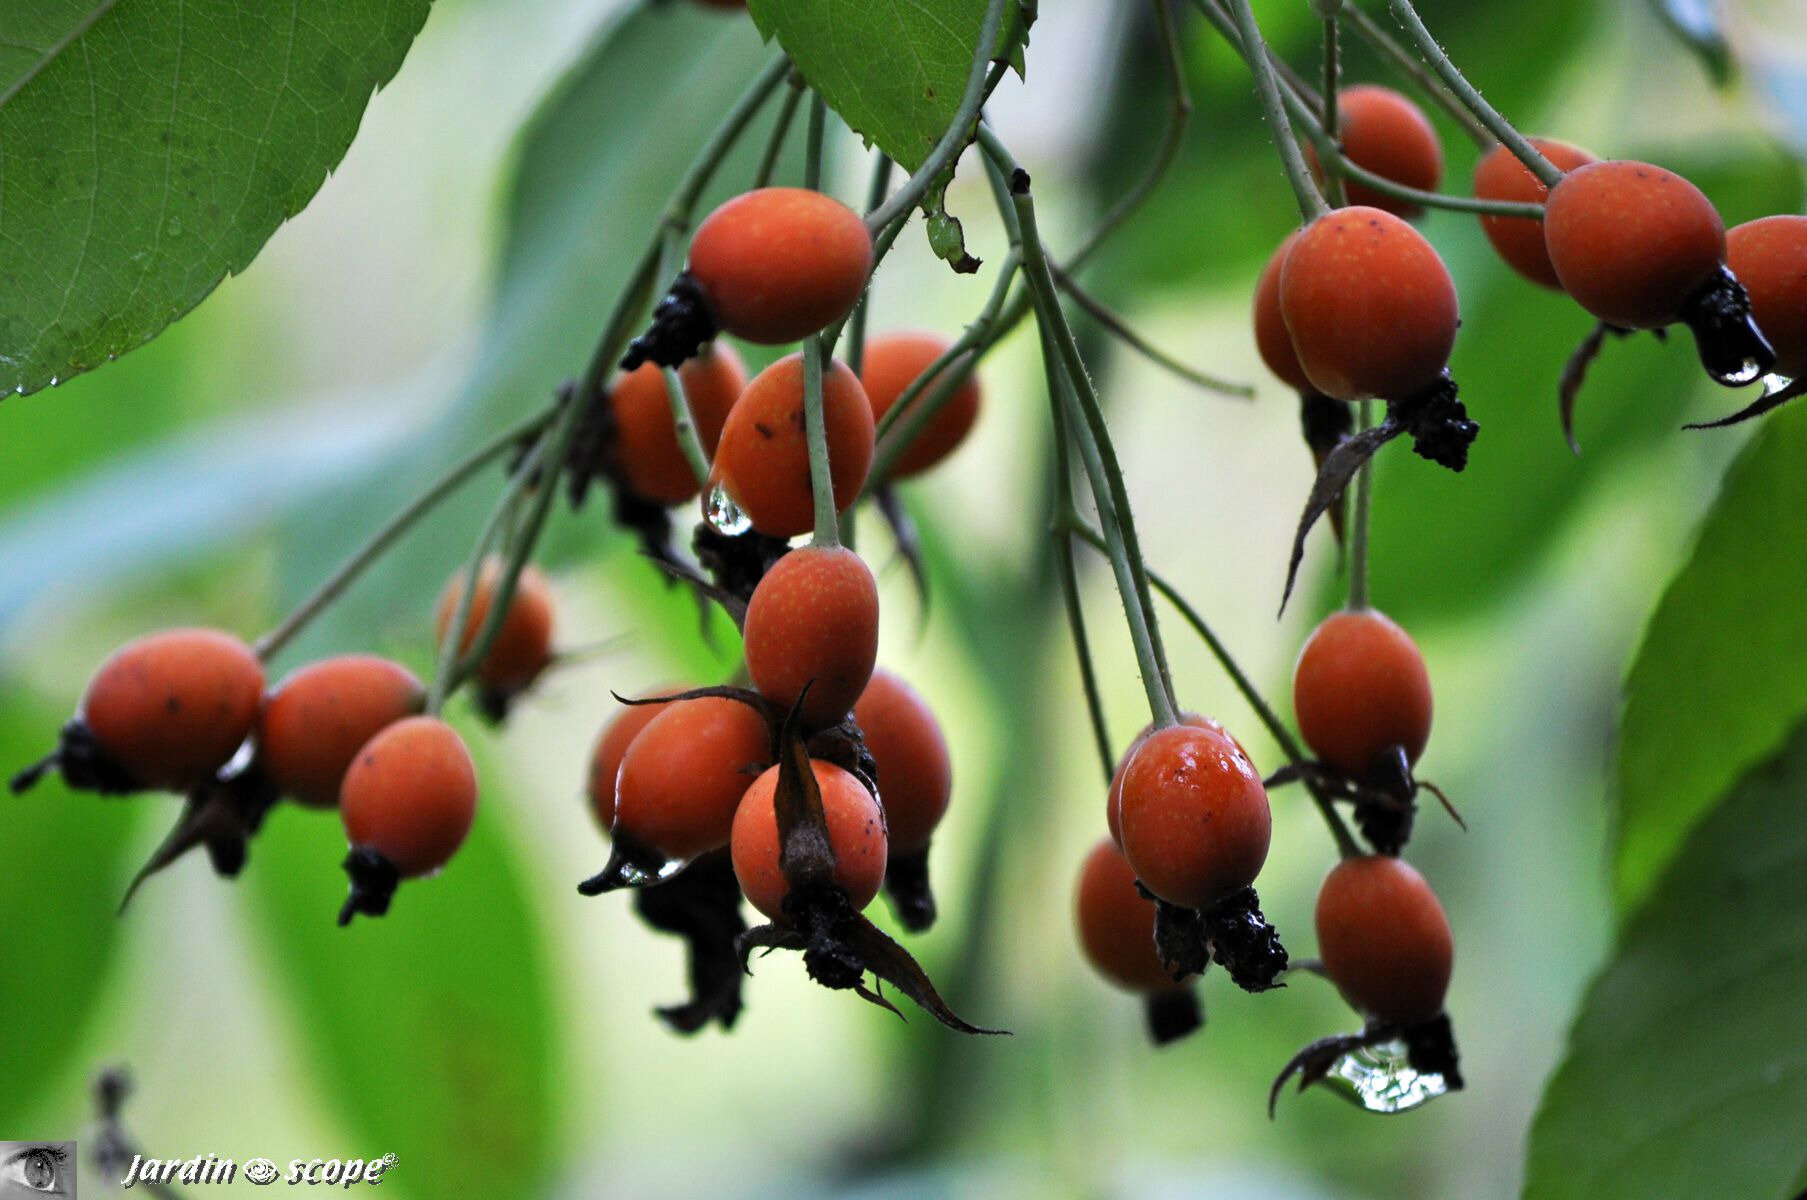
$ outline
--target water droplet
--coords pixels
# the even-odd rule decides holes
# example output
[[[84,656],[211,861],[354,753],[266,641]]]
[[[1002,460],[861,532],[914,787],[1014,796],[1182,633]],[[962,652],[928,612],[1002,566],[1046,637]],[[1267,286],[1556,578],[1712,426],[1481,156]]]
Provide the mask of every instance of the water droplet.
[[[1744,358],[1734,366],[1716,368],[1711,372],[1718,383],[1728,386],[1742,386],[1755,381],[1763,374],[1767,364],[1751,358]]]
[[[183,227],[180,218],[176,216],[171,216],[166,223],[166,231],[167,235],[172,237],[179,236],[182,232]]]
[[[1763,377],[1764,391],[1766,395],[1782,391],[1789,386],[1793,381],[1779,374],[1771,372]]]
[[[732,536],[745,533],[753,527],[750,518],[733,500],[723,486],[718,485],[710,491],[705,509],[705,516],[710,525],[722,534]]]
[[[614,887],[640,888],[671,879],[688,865],[688,859],[668,859],[660,863],[656,870],[643,865],[623,860],[617,865]]]
[[[1370,1111],[1391,1114],[1416,1108],[1446,1093],[1449,1089],[1443,1074],[1418,1072],[1408,1063],[1406,1047],[1398,1040],[1372,1047],[1355,1050],[1338,1060],[1324,1081],[1326,1086],[1346,1099]]]

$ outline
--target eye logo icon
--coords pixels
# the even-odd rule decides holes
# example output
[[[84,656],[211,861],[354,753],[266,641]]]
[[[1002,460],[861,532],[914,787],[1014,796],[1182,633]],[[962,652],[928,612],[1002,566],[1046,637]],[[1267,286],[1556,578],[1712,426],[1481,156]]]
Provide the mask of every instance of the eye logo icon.
[[[251,1183],[261,1186],[273,1183],[278,1175],[278,1168],[273,1161],[263,1158],[253,1158],[245,1164],[244,1175]]]

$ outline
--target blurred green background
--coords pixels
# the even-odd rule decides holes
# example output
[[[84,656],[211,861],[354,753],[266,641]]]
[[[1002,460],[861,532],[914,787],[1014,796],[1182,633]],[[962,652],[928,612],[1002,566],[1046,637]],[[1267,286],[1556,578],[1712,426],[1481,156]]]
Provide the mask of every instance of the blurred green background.
[[[1379,1119],[1312,1093],[1264,1113],[1267,1081],[1298,1046],[1356,1020],[1316,979],[1255,998],[1208,977],[1206,1034],[1159,1052],[1142,1039],[1138,1006],[1087,971],[1071,934],[1071,887],[1084,851],[1101,835],[1103,794],[1045,550],[1046,399],[1026,327],[985,364],[986,412],[967,448],[905,495],[929,538],[934,600],[926,620],[878,522],[860,528],[887,602],[881,661],[913,679],[939,713],[953,748],[957,792],[935,852],[944,920],[913,945],[957,1010],[1014,1038],[961,1040],[912,1010],[907,1022],[809,984],[790,955],[757,961],[735,1033],[674,1038],[649,1013],[681,995],[681,949],[641,928],[624,900],[575,894],[607,854],[581,799],[589,747],[618,690],[725,673],[732,659],[593,506],[557,515],[548,545],[566,647],[627,635],[622,647],[552,675],[497,734],[454,707],[485,768],[479,831],[441,879],[405,889],[387,920],[334,929],[343,839],[333,818],[279,808],[235,885],[186,859],[113,917],[123,886],[176,811],[165,797],[101,800],[49,786],[3,805],[0,1133],[62,1138],[90,1118],[86,1081],[100,1064],[129,1062],[140,1086],[127,1118],[149,1153],[400,1158],[384,1190],[406,1196],[778,1196],[1497,1197],[1518,1193],[1530,1119],[1615,925],[1608,847],[1613,746],[1627,661],[1745,433],[1678,434],[1735,403],[1702,379],[1685,338],[1609,345],[1582,401],[1575,460],[1556,427],[1555,377],[1589,322],[1569,304],[1507,275],[1469,218],[1438,212],[1424,226],[1457,277],[1465,320],[1453,367],[1483,431],[1469,473],[1454,478],[1396,448],[1381,456],[1374,529],[1374,602],[1412,628],[1433,671],[1439,722],[1421,772],[1447,788],[1470,831],[1426,812],[1411,855],[1445,900],[1459,945],[1451,999],[1469,1090],[1408,1115]],[[603,0],[440,0],[396,81],[375,98],[350,153],[310,206],[194,313],[119,362],[0,409],[0,748],[9,764],[37,757],[110,647],[159,625],[209,622],[257,634],[416,487],[573,374],[672,177],[765,53],[743,18],[663,12],[631,54],[594,43],[620,6]],[[1182,587],[1283,709],[1296,647],[1341,586],[1325,535],[1313,537],[1302,598],[1275,624],[1285,552],[1310,475],[1292,397],[1264,373],[1247,331],[1253,277],[1297,214],[1255,116],[1247,74],[1195,14],[1180,12],[1196,112],[1179,166],[1087,276],[1148,338],[1217,374],[1259,383],[1253,404],[1203,394],[1091,337],[1150,563]],[[1726,28],[1746,70],[1723,91],[1640,1],[1423,5],[1456,60],[1523,129],[1683,169],[1733,222],[1801,207],[1807,17],[1784,0],[1732,5]],[[1141,3],[1070,0],[1042,6],[1026,85],[1008,82],[990,111],[1034,181],[1051,247],[1071,246],[1151,154],[1166,107],[1151,19]],[[276,674],[322,652],[372,648],[430,670],[429,607],[501,479],[476,483],[275,664]],[[958,330],[991,281],[949,274],[912,229],[877,276],[872,326]],[[1275,793],[1275,844],[1260,891],[1295,955],[1309,954],[1311,901],[1334,850],[1301,793]],[[1147,716],[1108,573],[1091,563],[1084,582],[1114,736],[1126,740]],[[1279,757],[1202,646],[1174,619],[1164,623],[1182,703],[1223,718],[1265,768]],[[983,184],[969,168],[949,194],[975,252],[996,262],[1004,248]],[[1316,38],[1307,4],[1256,5],[1275,47],[1309,72]],[[840,137],[833,186],[849,201],[864,187],[864,151]],[[1458,191],[1476,154],[1436,113]],[[1348,78],[1391,80],[1352,38]],[[724,188],[751,174],[746,154],[726,167]]]

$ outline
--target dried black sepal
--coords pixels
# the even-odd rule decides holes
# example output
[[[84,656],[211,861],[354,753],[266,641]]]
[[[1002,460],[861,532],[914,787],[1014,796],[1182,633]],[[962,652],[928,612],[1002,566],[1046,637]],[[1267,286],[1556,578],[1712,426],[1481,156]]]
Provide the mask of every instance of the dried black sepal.
[[[1157,955],[1169,977],[1177,983],[1203,972],[1210,962],[1210,949],[1205,932],[1202,915],[1199,911],[1174,905],[1153,895],[1137,880],[1137,891],[1155,904],[1154,940]]]
[[[1356,779],[1327,764],[1309,761],[1285,765],[1263,781],[1269,790],[1292,782],[1303,782],[1326,798],[1351,804],[1357,826],[1376,853],[1398,855],[1408,842],[1415,822],[1417,792],[1430,791],[1454,821],[1466,832],[1466,823],[1439,786],[1414,776],[1404,747],[1395,745],[1382,752],[1366,774]]]
[[[1323,1081],[1339,1060],[1351,1053],[1398,1040],[1406,1046],[1408,1064],[1419,1074],[1441,1074],[1449,1090],[1460,1090],[1464,1087],[1451,1023],[1447,1015],[1441,1014],[1410,1026],[1373,1019],[1358,1033],[1326,1037],[1304,1047],[1285,1065],[1272,1084],[1268,1102],[1269,1117],[1273,1118],[1278,1097],[1287,1081],[1295,1074],[1299,1076],[1298,1092]]]
[[[254,764],[233,776],[208,779],[191,790],[173,827],[129,884],[117,910],[122,913],[142,884],[198,845],[204,847],[218,876],[235,879],[247,861],[249,839],[259,830],[266,815],[280,797],[275,784]]]
[[[892,484],[888,481],[874,490],[873,499],[891,532],[898,552],[908,569],[917,593],[920,606],[920,618],[926,619],[930,604],[930,590],[919,530]]]
[[[1737,387],[1752,383],[1771,370],[1775,363],[1775,351],[1754,320],[1747,291],[1723,263],[1686,301],[1679,316],[1694,334],[1700,359],[1709,376],[1722,386]]]
[[[736,941],[747,928],[741,912],[741,894],[729,860],[719,853],[703,857],[666,881],[637,891],[634,908],[646,925],[685,940],[691,999],[685,1003],[657,1008],[655,1014],[677,1033],[694,1034],[713,1021],[725,1031],[732,1028],[742,1009],[742,964]]]
[[[353,847],[342,864],[350,880],[349,894],[338,915],[337,923],[342,927],[350,924],[354,916],[360,913],[372,917],[381,917],[387,913],[400,879],[400,872],[385,856],[370,847]]]
[[[616,830],[611,837],[611,853],[603,868],[597,874],[577,884],[577,891],[582,895],[592,897],[624,888],[647,888],[669,878],[675,864],[663,854],[643,845],[626,833]]]
[[[621,370],[630,371],[649,361],[664,367],[676,367],[695,355],[702,344],[713,339],[719,329],[699,284],[688,271],[683,271],[676,278],[654,309],[651,323],[646,332],[633,339],[619,365]]]
[[[1361,468],[1381,447],[1405,431],[1390,416],[1382,423],[1344,438],[1326,455],[1319,468],[1295,533],[1280,610],[1283,615],[1295,583],[1298,569],[1303,557],[1306,537],[1319,518],[1335,503]]]
[[[1186,909],[1157,898],[1138,882],[1138,892],[1155,903],[1155,948],[1165,970],[1176,983],[1203,972],[1211,961],[1225,968],[1237,985],[1252,994],[1283,986],[1277,979],[1288,967],[1288,955],[1274,927],[1263,916],[1254,887],[1244,887],[1202,910]]]
[[[739,599],[743,604],[749,600],[754,589],[774,563],[790,550],[789,541],[768,536],[750,528],[740,534],[725,534],[705,521],[697,524],[692,540],[692,548],[700,565],[718,589]]]
[[[1565,440],[1573,454],[1580,455],[1580,449],[1573,427],[1574,412],[1579,395],[1593,363],[1598,356],[1608,335],[1618,338],[1628,337],[1634,331],[1602,322],[1597,323],[1571,354],[1565,364],[1560,377],[1558,393],[1560,423]]]
[[[1313,458],[1314,467],[1321,470],[1327,457],[1346,438],[1354,432],[1355,406],[1314,391],[1299,392],[1301,431],[1305,442]],[[1339,492],[1330,502],[1327,511],[1334,535],[1339,546],[1344,542],[1345,508],[1344,493]]]
[[[1154,1046],[1165,1046],[1178,1041],[1203,1028],[1206,1020],[1203,1005],[1194,987],[1184,986],[1144,995],[1143,1008],[1147,1032]]]
[[[930,880],[928,864],[929,852],[927,847],[913,853],[893,856],[888,859],[884,882],[884,889],[899,922],[911,933],[920,933],[932,928],[939,913]]]
[[[1726,417],[1712,421],[1684,425],[1685,429],[1693,430],[1722,428],[1738,424],[1762,415],[1779,407],[1791,400],[1807,394],[1807,374],[1791,381],[1782,387],[1763,395],[1744,408]]]
[[[15,774],[10,781],[10,790],[17,796],[31,789],[52,769],[58,770],[69,788],[106,795],[124,795],[147,790],[147,786],[130,774],[100,746],[83,719],[77,715],[61,728],[56,747],[42,759]]]

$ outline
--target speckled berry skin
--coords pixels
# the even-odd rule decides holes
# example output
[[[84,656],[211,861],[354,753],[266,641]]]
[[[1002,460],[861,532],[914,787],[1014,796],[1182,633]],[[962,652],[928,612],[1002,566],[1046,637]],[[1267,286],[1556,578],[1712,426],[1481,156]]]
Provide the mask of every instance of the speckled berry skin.
[[[928,705],[915,690],[892,672],[876,670],[852,712],[863,733],[865,743],[876,764],[881,804],[885,813],[891,852],[900,856],[925,851],[948,806],[952,784],[951,760],[942,731]]]
[[[629,748],[642,730],[669,705],[623,705],[604,725],[593,751],[586,794],[595,820],[604,833],[613,829],[615,816],[616,784],[620,766]],[[639,693],[636,699],[664,696],[687,690],[688,685],[672,684]]]
[[[615,456],[627,486],[639,497],[664,505],[677,505],[696,497],[701,486],[678,442],[664,375],[659,367],[648,362],[619,377],[609,391],[609,401],[616,425]],[[678,368],[679,381],[704,453],[713,457],[728,414],[744,389],[748,378],[737,352],[724,343],[711,343]]]
[[[755,588],[749,603],[743,633],[746,664],[755,688],[787,712],[810,685],[801,714],[805,728],[821,728],[840,723],[854,706],[872,678],[878,643],[878,595],[872,574],[857,554],[842,547],[804,546],[781,557]]]
[[[149,787],[183,792],[214,773],[232,758],[253,728],[261,705],[265,677],[261,664],[241,639],[213,629],[181,628],[154,633],[127,643],[102,663],[88,684],[78,711],[99,747],[137,782]]]
[[[1712,204],[1694,185],[1676,174],[1643,162],[1611,160],[1585,165],[1565,175],[1550,192],[1544,218],[1545,246],[1561,285],[1575,301],[1596,318],[1623,329],[1655,329],[1677,322],[1684,306],[1726,259],[1724,225]]]
[[[1549,258],[1542,221],[1526,218],[1483,215],[1479,218],[1483,230],[1499,256],[1518,274],[1543,287],[1561,291],[1562,285]],[[1544,203],[1549,189],[1504,146],[1497,146],[1479,161],[1474,175],[1474,193],[1477,198],[1494,202]],[[1557,167],[1566,172],[1599,161],[1590,152],[1565,142],[1533,138],[1530,143]]]
[[[1387,856],[1364,856],[1342,860],[1329,874],[1322,885],[1315,909],[1316,932],[1325,971],[1351,1005],[1366,1014],[1409,1026],[1433,1018],[1442,1011],[1453,964],[1453,942],[1449,922],[1434,892],[1418,872],[1402,860]]]
[[[1807,215],[1777,215],[1754,220],[1731,229],[1727,235],[1728,265],[1749,294],[1754,318],[1776,353],[1775,373],[1797,379],[1807,374]]]
[[[344,655],[317,661],[292,672],[268,694],[260,713],[256,737],[258,766],[285,796],[308,807],[329,808],[338,805],[342,780],[358,752],[383,728],[421,712],[426,689],[410,671],[392,660],[370,655]]]
[[[718,327],[729,333],[758,344],[782,344],[808,337],[848,314],[864,289],[873,262],[873,245],[861,216],[831,197],[808,188],[770,187],[747,192],[722,204],[698,226],[690,246],[689,271],[701,288]]]
[[[1138,745],[1124,774],[1121,798],[1121,829],[1124,855],[1144,885],[1157,896],[1183,908],[1203,908],[1254,882],[1264,864],[1271,838],[1271,813],[1260,775],[1234,741],[1211,730],[1181,725],[1157,730]]]
[[[551,662],[554,621],[554,607],[550,585],[539,570],[530,563],[522,569],[507,612],[496,637],[475,673],[479,685],[506,696],[525,691]],[[459,650],[466,653],[484,626],[502,568],[501,560],[491,557],[482,565]],[[436,616],[436,639],[443,644],[461,595],[465,576],[462,570],[449,580],[440,598]]]
[[[1280,308],[1280,286],[1281,268],[1299,234],[1295,231],[1284,239],[1264,267],[1258,279],[1252,303],[1252,322],[1257,348],[1264,363],[1277,378],[1296,391],[1303,393],[1315,391],[1300,362]]]
[[[736,809],[749,783],[771,760],[770,731],[763,717],[749,705],[725,698],[705,697],[666,704],[632,741],[621,762],[615,785],[614,834],[674,861],[687,861],[728,844]]]
[[[1136,875],[1118,848],[1109,841],[1101,841],[1094,846],[1082,865],[1075,898],[1075,920],[1082,951],[1095,970],[1112,984],[1129,991],[1146,994],[1167,991],[1177,986],[1162,966],[1154,946],[1155,906],[1135,889]]]
[[[866,343],[860,379],[872,406],[875,421],[881,421],[905,389],[926,373],[929,367],[951,347],[951,341],[937,334],[924,332],[894,332],[872,338]],[[972,374],[958,387],[898,458],[891,475],[900,479],[918,475],[946,459],[965,439],[976,422],[983,399],[977,374]],[[919,395],[919,401],[936,387],[933,381]]]
[[[339,808],[350,845],[374,850],[390,862],[404,879],[426,875],[440,869],[462,845],[473,822],[477,800],[477,779],[474,765],[461,739],[449,725],[435,717],[416,716],[389,725],[362,747],[344,776]]]
[[[1121,848],[1121,799],[1122,783],[1129,761],[1141,744],[1155,729],[1151,722],[1139,732],[1119,760],[1109,784],[1106,810],[1107,826],[1112,842]],[[1177,715],[1180,724],[1213,732],[1227,738],[1231,737],[1215,719],[1192,712],[1183,712]]]
[[[814,504],[809,468],[802,354],[797,353],[778,360],[752,380],[728,416],[714,461],[713,478],[722,485],[758,531],[773,537],[790,538],[814,529]],[[875,427],[869,402],[856,376],[837,359],[824,369],[823,415],[835,507],[841,512],[853,503],[866,483],[875,447]]]
[[[1422,110],[1402,93],[1382,86],[1363,84],[1341,89],[1338,94],[1338,139],[1348,160],[1392,182],[1423,191],[1436,191],[1441,182],[1445,163],[1438,133]],[[1348,204],[1379,208],[1405,219],[1422,214],[1420,205],[1377,191],[1352,180],[1344,180]],[[1322,170],[1314,149],[1307,143],[1306,152],[1311,169],[1321,180]]]
[[[1459,321],[1456,288],[1435,249],[1404,220],[1372,207],[1348,207],[1321,216],[1299,234],[1281,269],[1280,308],[1305,375],[1319,392],[1347,401],[1373,397],[1399,399],[1414,395],[1436,381],[1448,363]]]
[[[1315,629],[1302,648],[1294,673],[1294,708],[1301,735],[1319,759],[1356,778],[1364,776],[1393,745],[1403,746],[1409,763],[1415,764],[1426,747],[1432,723],[1432,692],[1423,657],[1409,635],[1381,611],[1366,609],[1334,613]]]
[[[883,882],[889,851],[881,806],[854,776],[833,764],[812,760],[811,767],[819,788],[828,835],[836,858],[834,878],[856,909],[864,909],[875,898]],[[780,845],[775,804],[779,767],[768,769],[747,789],[734,818],[731,854],[734,872],[748,901],[771,920],[781,919],[789,887],[780,868]]]

